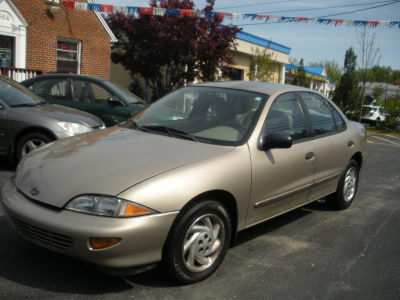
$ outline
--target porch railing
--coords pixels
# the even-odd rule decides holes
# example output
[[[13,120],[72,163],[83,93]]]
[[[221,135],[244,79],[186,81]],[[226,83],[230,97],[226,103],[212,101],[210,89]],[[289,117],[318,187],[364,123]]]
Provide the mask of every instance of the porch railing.
[[[43,74],[44,73],[40,70],[27,69],[10,67],[0,67],[0,73],[5,76],[10,78],[18,82]]]

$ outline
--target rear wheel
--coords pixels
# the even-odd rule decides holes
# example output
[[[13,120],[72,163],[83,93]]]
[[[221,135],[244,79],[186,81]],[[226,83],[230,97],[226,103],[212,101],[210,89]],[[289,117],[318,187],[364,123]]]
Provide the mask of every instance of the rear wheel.
[[[52,138],[47,135],[40,133],[29,133],[21,138],[17,143],[17,147],[16,156],[17,162],[25,155],[38,148],[52,141]]]
[[[327,197],[327,202],[330,207],[336,209],[344,209],[351,205],[355,197],[358,185],[359,171],[359,167],[357,162],[352,159],[349,163],[341,177],[336,192],[332,194]]]
[[[230,243],[231,235],[231,221],[228,213],[225,207],[217,201],[207,200],[206,201],[198,202],[188,207],[181,212],[171,231],[164,248],[164,264],[170,274],[175,281],[186,284],[196,282],[205,279],[215,271],[222,261],[226,253]]]

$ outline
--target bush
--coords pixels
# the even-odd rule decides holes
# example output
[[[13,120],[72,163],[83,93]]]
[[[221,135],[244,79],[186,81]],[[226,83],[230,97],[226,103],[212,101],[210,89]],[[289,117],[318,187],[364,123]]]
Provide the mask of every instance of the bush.
[[[383,106],[387,115],[386,119],[384,122],[380,122],[377,124],[377,128],[384,130],[396,131],[400,130],[400,95],[396,95],[398,96],[394,99],[391,98],[387,99]]]

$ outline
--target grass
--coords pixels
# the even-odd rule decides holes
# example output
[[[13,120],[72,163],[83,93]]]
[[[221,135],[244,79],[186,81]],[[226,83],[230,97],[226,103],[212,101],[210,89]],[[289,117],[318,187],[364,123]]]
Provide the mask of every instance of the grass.
[[[397,136],[400,136],[400,130],[396,130],[383,128],[377,128],[374,126],[365,126],[366,130],[368,134],[377,134],[381,133],[390,134]]]

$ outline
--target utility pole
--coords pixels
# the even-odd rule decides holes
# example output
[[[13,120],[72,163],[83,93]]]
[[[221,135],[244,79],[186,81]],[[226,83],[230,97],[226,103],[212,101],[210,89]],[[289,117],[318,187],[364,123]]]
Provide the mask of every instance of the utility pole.
[[[387,78],[386,82],[385,95],[384,101],[386,104],[387,92],[389,78],[389,71],[387,71]]]

